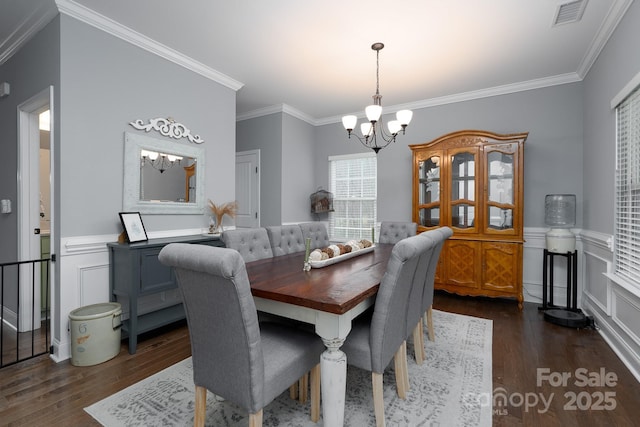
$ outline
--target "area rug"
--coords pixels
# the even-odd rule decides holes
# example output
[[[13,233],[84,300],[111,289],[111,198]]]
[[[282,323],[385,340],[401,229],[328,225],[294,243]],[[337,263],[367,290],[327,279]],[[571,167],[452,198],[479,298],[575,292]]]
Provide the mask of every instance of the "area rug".
[[[393,371],[390,366],[383,376],[386,426],[456,426],[491,427],[492,420],[492,321],[434,310],[433,316],[436,339],[434,343],[425,338],[427,359],[422,366],[415,364],[412,343],[408,344],[408,363],[410,386],[406,401],[397,397]],[[191,357],[84,409],[104,426],[193,426],[194,396]],[[370,373],[350,366],[347,371],[347,384],[345,414],[345,426],[375,426]],[[287,391],[264,409],[263,426],[322,426],[322,419],[316,425],[309,420],[309,403],[304,405],[289,398]],[[208,392],[206,426],[248,426],[248,416],[243,409]]]

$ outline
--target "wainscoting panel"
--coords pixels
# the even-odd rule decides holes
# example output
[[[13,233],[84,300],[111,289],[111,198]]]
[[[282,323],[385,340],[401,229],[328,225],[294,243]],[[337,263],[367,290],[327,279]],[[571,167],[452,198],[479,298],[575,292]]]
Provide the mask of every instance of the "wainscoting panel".
[[[582,263],[584,267],[582,276],[583,290],[582,298],[589,298],[591,302],[597,305],[601,311],[607,315],[611,315],[610,298],[611,289],[609,282],[604,273],[608,271],[610,261],[585,250],[583,253]]]
[[[80,301],[80,306],[101,303],[109,301],[109,262],[100,265],[78,266],[77,270],[78,274],[78,285]]]
[[[97,235],[95,236],[78,236],[62,238],[60,244],[61,250],[57,264],[60,274],[60,282],[55,285],[54,294],[52,301],[52,343],[54,351],[52,358],[58,362],[71,358],[71,348],[68,316],[71,311],[79,307],[96,303],[109,302],[109,257],[106,244],[117,241],[118,235]],[[201,234],[204,230],[195,229],[187,230],[173,230],[148,233],[149,239]],[[175,294],[161,296],[161,300],[154,304],[167,304],[167,300],[176,298]]]
[[[621,282],[613,273],[613,254],[611,244],[611,236],[596,232],[583,230],[581,234],[583,246],[581,261],[582,281],[583,285],[582,302],[583,311],[588,315],[593,317],[599,332],[636,378],[640,382],[640,292],[634,291],[632,287]]]
[[[638,334],[640,333],[640,299],[636,296],[628,292],[623,288],[614,285],[612,296],[612,318],[615,323],[633,340],[636,345],[640,345],[640,338]]]

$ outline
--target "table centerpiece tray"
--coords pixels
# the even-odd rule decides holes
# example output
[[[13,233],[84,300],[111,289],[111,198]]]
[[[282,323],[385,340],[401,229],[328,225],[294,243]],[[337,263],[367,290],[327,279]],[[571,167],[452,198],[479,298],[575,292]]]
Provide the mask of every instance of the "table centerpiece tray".
[[[324,260],[318,261],[309,261],[312,268],[321,268],[358,256],[371,252],[375,249],[375,244],[368,247],[350,252]]]

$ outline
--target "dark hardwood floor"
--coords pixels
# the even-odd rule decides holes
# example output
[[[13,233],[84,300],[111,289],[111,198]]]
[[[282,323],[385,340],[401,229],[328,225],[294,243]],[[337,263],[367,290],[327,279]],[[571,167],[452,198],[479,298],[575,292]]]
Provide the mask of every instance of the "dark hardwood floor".
[[[482,298],[466,298],[437,292],[434,304],[435,309],[493,319],[493,380],[494,402],[498,394],[507,399],[503,406],[494,405],[493,426],[637,426],[640,416],[640,385],[596,331],[591,329],[574,330],[546,322],[534,304],[526,303],[523,311],[518,311],[516,301]],[[154,333],[141,337],[136,355],[129,355],[124,340],[121,353],[114,359],[92,367],[73,367],[68,360],[57,364],[45,356],[0,369],[0,426],[38,426],[42,425],[85,426],[99,425],[82,409],[191,355],[186,323],[181,322]],[[569,375],[564,384],[560,378]],[[542,383],[538,386],[539,369]]]

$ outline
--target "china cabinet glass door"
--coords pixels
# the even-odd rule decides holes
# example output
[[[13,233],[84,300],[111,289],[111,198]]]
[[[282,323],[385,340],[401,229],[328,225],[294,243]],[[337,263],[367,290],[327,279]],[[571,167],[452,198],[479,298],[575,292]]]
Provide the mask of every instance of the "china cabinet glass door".
[[[514,168],[516,144],[504,144],[497,149],[486,149],[487,194],[486,211],[487,219],[486,223],[487,231],[504,231],[513,230],[514,226],[514,212],[515,206],[514,195],[515,185]]]
[[[477,201],[476,192],[476,152],[471,151],[460,151],[450,155],[450,220],[451,226],[458,229],[474,229],[476,224],[476,205]]]
[[[441,201],[440,199],[441,183],[440,179],[441,175],[441,155],[436,153],[432,156],[420,161],[418,166],[419,170],[418,196],[419,225],[426,227],[436,227],[440,225],[440,219],[441,211],[440,207]]]

